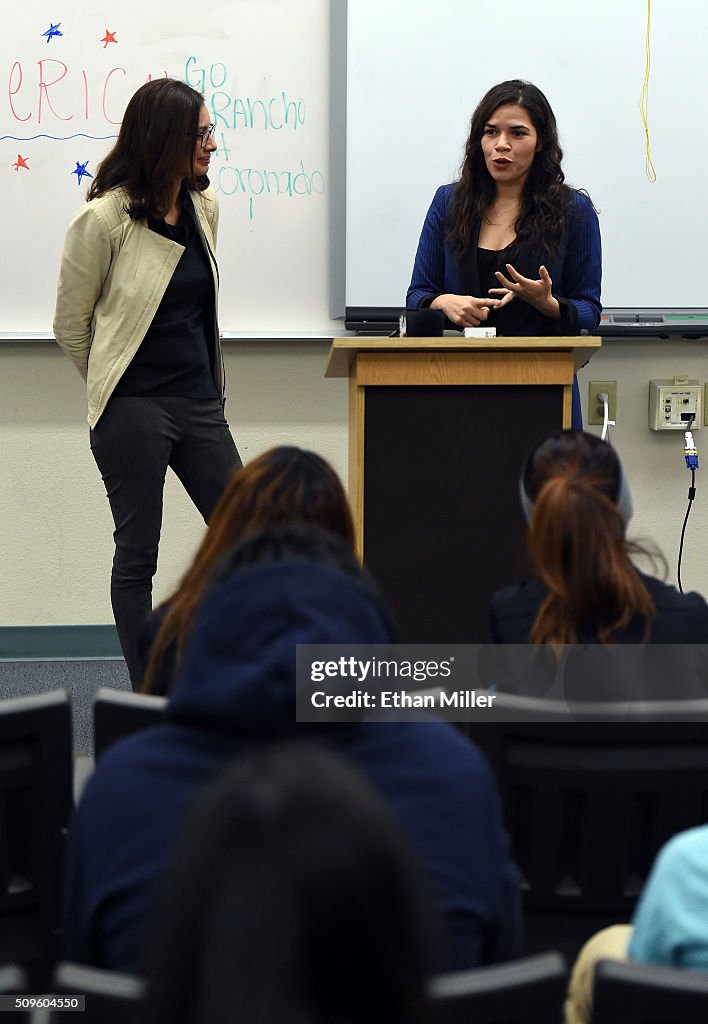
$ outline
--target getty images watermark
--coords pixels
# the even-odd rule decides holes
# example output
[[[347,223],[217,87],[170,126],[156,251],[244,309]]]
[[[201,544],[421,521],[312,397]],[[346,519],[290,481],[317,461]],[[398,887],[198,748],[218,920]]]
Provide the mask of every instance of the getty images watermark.
[[[456,687],[455,680],[470,679],[470,669],[476,660],[476,651],[439,645],[297,645],[297,716],[299,721],[351,721],[365,717],[406,718],[409,711],[427,711],[439,717],[455,720],[473,708],[488,708],[494,705],[495,693],[463,685]]]
[[[573,645],[549,647],[526,645],[297,645],[297,720],[303,722],[348,722],[366,719],[391,721],[430,717],[455,722],[537,719],[540,707],[550,719],[631,718],[640,702],[656,702],[652,717],[663,719],[662,701],[708,698],[708,645],[629,645]]]

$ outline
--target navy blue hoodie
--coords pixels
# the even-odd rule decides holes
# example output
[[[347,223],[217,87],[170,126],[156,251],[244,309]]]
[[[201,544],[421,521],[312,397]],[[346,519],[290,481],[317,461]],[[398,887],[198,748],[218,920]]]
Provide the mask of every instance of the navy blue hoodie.
[[[440,918],[447,969],[462,969],[513,955],[519,925],[519,880],[510,858],[494,784],[482,754],[450,726],[440,722],[376,722],[321,726],[298,724],[295,719],[295,644],[300,643],[390,643],[393,638],[386,614],[364,582],[337,569],[305,562],[283,562],[238,572],[204,598],[167,711],[167,722],[129,737],[107,751],[87,785],[70,830],[66,906],[66,955],[70,959],[124,971],[140,972],[151,919],[165,871],[190,807],[204,785],[232,758],[254,743],[297,737],[320,740],[362,771],[388,804],[410,842]]]

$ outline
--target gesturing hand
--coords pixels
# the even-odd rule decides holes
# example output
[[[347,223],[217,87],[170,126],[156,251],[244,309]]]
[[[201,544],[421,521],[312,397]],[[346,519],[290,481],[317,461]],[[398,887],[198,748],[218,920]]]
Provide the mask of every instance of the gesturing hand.
[[[436,297],[431,304],[431,308],[441,309],[449,320],[461,327],[477,327],[486,320],[490,309],[497,308],[503,304],[503,300],[489,297],[479,298],[473,296],[448,293]]]
[[[539,266],[539,278],[535,280],[523,276],[510,264],[506,264],[508,277],[498,270],[495,275],[503,287],[490,290],[490,294],[506,296],[510,294],[527,302],[547,317],[556,318],[560,317],[560,307],[558,301],[552,294],[552,280],[545,266]]]

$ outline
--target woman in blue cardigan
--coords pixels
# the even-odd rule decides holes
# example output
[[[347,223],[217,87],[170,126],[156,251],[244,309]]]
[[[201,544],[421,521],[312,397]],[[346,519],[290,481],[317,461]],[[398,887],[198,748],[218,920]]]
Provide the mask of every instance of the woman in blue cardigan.
[[[599,222],[590,198],[565,184],[561,165],[562,155],[554,113],[542,91],[528,82],[513,80],[496,85],[486,94],[474,112],[459,181],[438,188],[423,225],[407,297],[407,307],[441,309],[451,327],[493,326],[502,336],[572,335],[596,329],[600,319],[601,253]],[[582,426],[577,381],[573,390],[573,427]]]

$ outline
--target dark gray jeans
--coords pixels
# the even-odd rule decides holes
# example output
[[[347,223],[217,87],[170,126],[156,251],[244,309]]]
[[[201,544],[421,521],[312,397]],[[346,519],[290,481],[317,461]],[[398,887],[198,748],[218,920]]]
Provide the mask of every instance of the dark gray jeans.
[[[151,611],[152,580],[156,571],[162,519],[164,482],[168,466],[172,468],[205,521],[209,518],[230,477],[242,463],[218,399],[201,400],[176,397],[114,397],[90,434],[91,450],[102,476],[113,515],[115,548],[111,579],[111,600],[118,634],[133,689],[137,689],[141,683],[142,665],[138,644],[141,631]]]

